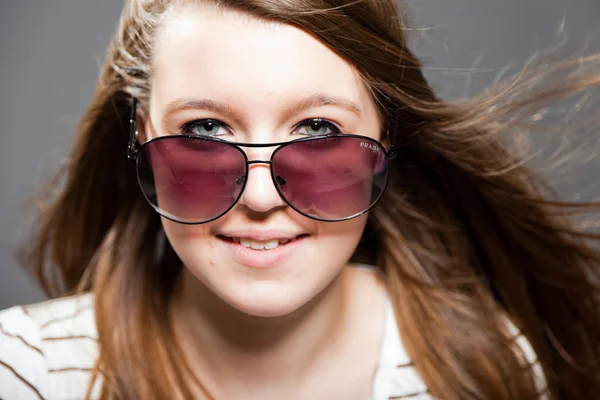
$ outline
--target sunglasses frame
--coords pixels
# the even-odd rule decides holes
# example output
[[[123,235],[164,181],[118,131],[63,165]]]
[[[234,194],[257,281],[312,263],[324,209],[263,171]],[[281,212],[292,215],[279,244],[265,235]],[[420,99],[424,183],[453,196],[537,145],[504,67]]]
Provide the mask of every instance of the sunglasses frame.
[[[278,151],[292,144],[299,142],[340,137],[358,138],[373,143],[383,150],[387,168],[388,161],[397,157],[393,143],[388,150],[381,142],[372,138],[360,135],[340,133],[305,137],[289,141],[268,143],[254,143],[232,142],[215,137],[181,134],[160,136],[149,140],[140,145],[137,141],[137,99],[133,98],[131,110],[129,136],[127,155],[129,161],[136,169],[136,176],[141,190],[142,186],[139,175],[139,152],[147,145],[154,142],[174,138],[187,138],[197,140],[203,140],[225,144],[234,148],[243,155],[245,162],[245,178],[239,194],[233,203],[223,212],[213,218],[199,222],[189,222],[180,220],[161,210],[150,201],[142,189],[141,191],[148,202],[155,210],[161,216],[175,222],[188,225],[198,225],[213,221],[223,216],[237,204],[245,189],[249,172],[249,166],[253,164],[268,164],[272,182],[280,197],[287,205],[300,214],[311,219],[324,222],[339,222],[349,220],[360,216],[366,213],[378,202],[385,192],[388,184],[388,176],[386,172],[386,180],[381,192],[368,208],[351,216],[337,219],[325,219],[306,214],[289,202],[279,187],[273,169],[273,158]],[[242,148],[267,148],[269,147],[278,147],[272,153],[269,160],[249,160],[246,153]]]

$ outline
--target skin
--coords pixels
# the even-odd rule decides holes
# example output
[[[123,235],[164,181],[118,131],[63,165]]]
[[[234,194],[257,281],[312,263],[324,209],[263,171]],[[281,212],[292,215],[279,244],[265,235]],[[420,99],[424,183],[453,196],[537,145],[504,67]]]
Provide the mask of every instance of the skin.
[[[366,223],[366,215],[348,221],[333,223],[314,221],[295,212],[280,198],[271,180],[268,165],[255,164],[250,167],[247,185],[238,204],[221,218],[203,225],[185,225],[162,219],[166,235],[185,266],[173,305],[173,319],[178,336],[194,371],[215,398],[242,399],[369,398],[379,354],[384,316],[385,289],[378,274],[349,266],[348,261],[356,248]],[[354,68],[312,36],[295,27],[257,20],[237,12],[196,5],[167,12],[155,43],[154,68],[148,118],[141,123],[143,140],[180,131],[182,125],[196,119],[210,118],[224,122],[218,133],[226,140],[263,143],[286,141],[300,137],[305,130],[294,129],[301,121],[312,118],[324,118],[337,124],[344,133],[365,135],[380,140],[379,123],[375,105],[367,89]],[[252,268],[240,263],[217,235],[242,229],[264,231],[274,229],[307,235],[291,255],[272,268]],[[322,94],[344,99],[360,108],[359,114],[339,105],[317,105],[299,110],[292,109],[293,104],[316,94]],[[229,110],[172,106],[183,100],[209,100],[226,104]],[[273,148],[246,149],[248,159],[269,159]]]

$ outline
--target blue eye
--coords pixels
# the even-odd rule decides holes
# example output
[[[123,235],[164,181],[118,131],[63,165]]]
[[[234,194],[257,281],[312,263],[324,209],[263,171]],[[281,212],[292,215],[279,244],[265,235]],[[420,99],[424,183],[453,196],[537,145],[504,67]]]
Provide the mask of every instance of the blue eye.
[[[333,123],[329,121],[322,119],[317,118],[315,119],[306,120],[297,125],[295,132],[297,133],[312,136],[323,135],[336,134],[341,132],[339,128]]]
[[[220,136],[224,135],[228,133],[223,123],[217,120],[211,119],[202,119],[198,120],[194,120],[187,123],[182,126],[181,131],[182,134],[214,137],[215,136]]]

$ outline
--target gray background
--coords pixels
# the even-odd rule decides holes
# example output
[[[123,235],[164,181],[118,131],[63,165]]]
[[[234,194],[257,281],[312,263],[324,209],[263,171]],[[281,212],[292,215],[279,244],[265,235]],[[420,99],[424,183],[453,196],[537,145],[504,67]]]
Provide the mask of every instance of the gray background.
[[[20,270],[14,258],[14,249],[22,234],[22,221],[28,217],[22,206],[37,185],[56,169],[61,158],[66,156],[79,117],[83,112],[93,91],[110,36],[118,20],[122,5],[121,0],[3,0],[0,20],[0,121],[2,173],[0,177],[0,309],[16,304],[38,301],[45,298],[33,282]],[[417,53],[426,60],[427,75],[443,98],[478,92],[493,80],[495,73],[462,74],[459,69],[474,67],[499,69],[510,62],[520,66],[534,51],[551,45],[566,34],[574,49],[591,40],[591,48],[597,48],[600,41],[600,2],[595,0],[426,0],[410,0],[411,12],[415,20],[415,28],[438,27],[412,32]],[[584,171],[589,177],[593,181],[593,171]]]

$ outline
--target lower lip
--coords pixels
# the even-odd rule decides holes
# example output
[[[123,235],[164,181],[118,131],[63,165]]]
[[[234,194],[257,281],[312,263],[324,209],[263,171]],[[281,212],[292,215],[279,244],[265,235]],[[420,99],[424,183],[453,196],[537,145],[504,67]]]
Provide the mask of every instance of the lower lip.
[[[286,259],[290,257],[309,236],[301,236],[294,240],[271,250],[256,250],[243,246],[239,243],[232,241],[232,240],[219,237],[219,239],[231,253],[233,259],[239,263],[249,268],[262,269],[274,268],[282,263]]]

